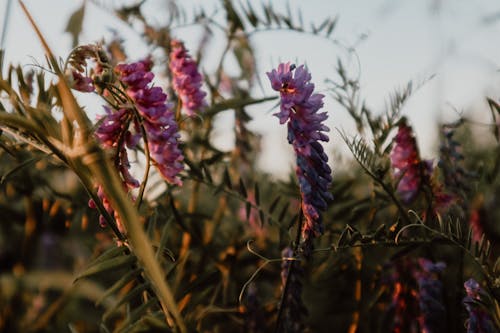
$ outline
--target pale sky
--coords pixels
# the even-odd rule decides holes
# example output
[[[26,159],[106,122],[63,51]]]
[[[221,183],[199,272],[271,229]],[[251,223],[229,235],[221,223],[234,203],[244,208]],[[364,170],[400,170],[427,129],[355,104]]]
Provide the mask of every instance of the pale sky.
[[[382,111],[389,94],[410,80],[419,82],[435,73],[435,78],[423,86],[402,110],[415,129],[422,154],[425,158],[435,157],[437,121],[444,119],[451,120],[458,118],[454,109],[464,111],[465,115],[490,122],[485,96],[498,99],[500,95],[500,45],[500,2],[493,0],[317,0],[290,1],[291,8],[301,8],[304,21],[320,21],[327,16],[337,16],[339,20],[333,35],[341,45],[355,46],[360,62],[360,68],[353,66],[352,70],[359,70],[362,92],[373,109]],[[263,33],[255,34],[251,41],[255,47],[265,91],[256,90],[255,95],[274,95],[264,74],[282,61],[292,61],[298,64],[307,63],[318,91],[326,94],[325,109],[331,115],[327,123],[331,128],[331,142],[327,146],[331,160],[339,153],[347,150],[335,128],[345,129],[347,133],[355,134],[352,123],[346,113],[328,95],[325,79],[334,77],[337,57],[347,58],[345,49],[319,38],[287,32]],[[63,58],[70,50],[71,37],[63,32],[71,13],[82,4],[82,0],[25,0],[26,4],[55,52]],[[277,173],[294,165],[286,139],[286,130],[269,111],[270,105],[251,108],[255,121],[250,125],[264,135],[263,154],[260,163],[265,170]],[[94,42],[111,35],[111,28],[120,31],[132,61],[144,56],[149,52],[136,33],[120,21],[89,2],[87,8],[81,42]],[[12,1],[6,41],[6,62],[26,64],[33,63],[32,57],[43,63],[43,53],[35,36],[16,1]],[[217,129],[222,134],[218,142],[221,147],[230,148],[232,119],[229,112],[221,116]],[[190,46],[195,46],[200,37],[198,29],[179,29],[174,32]],[[156,22],[161,22],[165,8],[160,0],[149,0],[147,4]],[[206,69],[211,69],[222,44],[214,41],[210,53],[199,66]],[[210,8],[221,5],[219,0],[185,1],[180,4],[203,6]],[[7,0],[0,0],[0,28],[2,30]],[[271,1],[279,9],[286,1]],[[99,108],[98,103],[94,100],[89,104]],[[259,5],[259,0],[251,2],[255,6]],[[473,107],[477,112],[471,113]]]

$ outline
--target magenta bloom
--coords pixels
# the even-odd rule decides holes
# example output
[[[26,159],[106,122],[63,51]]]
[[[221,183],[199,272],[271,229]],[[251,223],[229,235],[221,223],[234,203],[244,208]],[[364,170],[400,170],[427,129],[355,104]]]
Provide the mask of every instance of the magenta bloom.
[[[167,96],[163,92],[160,87],[151,87],[150,83],[155,75],[150,71],[152,62],[148,59],[134,63],[117,65],[115,69],[119,76],[119,78],[126,86],[127,95],[131,97],[141,117],[148,141],[148,147],[152,158],[157,169],[166,181],[173,184],[183,185],[178,175],[183,169],[183,156],[178,144],[178,140],[180,136],[174,113],[170,105],[166,101]]]
[[[444,262],[433,263],[432,261],[424,258],[419,258],[418,261],[421,270],[415,272],[415,275],[419,289],[418,298],[420,310],[420,315],[418,318],[422,333],[430,333],[445,332],[446,330],[445,324],[446,310],[443,301],[443,285],[438,275],[445,269],[446,265]]]
[[[288,121],[288,140],[295,150],[297,163],[296,172],[299,182],[302,199],[302,209],[305,219],[302,230],[302,236],[307,246],[311,246],[311,240],[323,232],[321,212],[326,210],[328,202],[334,198],[328,190],[332,180],[331,170],[327,163],[328,157],[319,141],[329,141],[328,135],[322,133],[330,130],[323,123],[328,117],[326,112],[317,112],[322,108],[324,95],[318,94],[313,94],[314,84],[310,82],[311,76],[304,66],[295,67],[289,63],[281,63],[278,68],[267,73],[273,89],[280,92],[281,101],[280,106],[280,111],[274,115],[279,118],[281,125]]]
[[[466,325],[467,329],[467,333],[491,333],[498,332],[498,328],[494,324],[490,314],[486,310],[484,304],[486,296],[487,297],[484,291],[480,286],[478,282],[471,278],[464,283],[467,296],[463,299],[463,303],[469,315]]]
[[[170,60],[169,67],[172,72],[173,80],[173,88],[178,95],[183,107],[188,116],[194,116],[196,111],[203,112],[207,105],[205,99],[206,93],[200,89],[201,87],[203,79],[200,73],[199,73],[197,64],[188,53],[184,45],[181,41],[175,39],[171,41],[171,47],[172,49],[169,56]]]
[[[167,97],[160,87],[152,87],[151,82],[155,75],[150,71],[152,63],[147,59],[136,63],[116,65],[115,69],[128,97],[133,101],[133,106],[124,106],[117,111],[105,106],[106,113],[95,133],[96,137],[105,148],[115,150],[114,163],[120,174],[126,191],[140,186],[139,181],[133,177],[129,171],[130,167],[127,150],[136,148],[139,141],[142,137],[140,125],[144,126],[151,159],[160,173],[167,182],[181,186],[182,182],[178,173],[183,170],[183,156],[178,144],[179,135],[177,126],[171,106],[166,101]],[[98,195],[107,211],[113,216],[114,211],[101,188],[99,188]],[[122,232],[119,216],[115,216],[118,226]],[[95,208],[95,202],[90,201],[89,205]],[[101,224],[105,222],[102,216],[100,218]],[[138,119],[135,109],[139,115],[140,119]]]
[[[408,204],[412,202],[420,191],[422,180],[422,166],[417,147],[416,141],[413,135],[411,127],[407,125],[404,120],[399,126],[399,129],[397,134],[393,141],[393,147],[390,156],[394,179],[398,181],[397,188],[397,193],[404,203]]]
[[[71,70],[71,78],[72,88],[79,91],[84,92],[93,92],[95,88],[94,89],[93,80],[90,78],[85,76],[79,72],[75,70]]]

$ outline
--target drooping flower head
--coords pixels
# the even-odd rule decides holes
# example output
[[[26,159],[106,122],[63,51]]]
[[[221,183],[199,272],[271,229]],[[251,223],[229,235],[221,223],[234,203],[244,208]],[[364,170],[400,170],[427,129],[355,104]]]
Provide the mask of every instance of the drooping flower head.
[[[135,63],[117,65],[114,69],[117,75],[119,88],[125,90],[125,94],[128,98],[128,102],[124,103],[122,99],[118,100],[121,108],[114,110],[109,107],[104,107],[106,114],[101,118],[100,123],[95,133],[96,137],[104,148],[113,149],[115,166],[121,176],[126,191],[140,186],[139,181],[129,172],[130,166],[127,149],[136,149],[139,141],[143,137],[142,132],[143,127],[148,150],[153,163],[163,178],[171,184],[182,185],[182,181],[179,177],[179,172],[183,170],[183,156],[178,144],[179,135],[177,126],[171,106],[166,101],[166,96],[160,87],[155,87],[151,85],[154,75],[151,71],[152,62],[149,58]],[[115,213],[100,188],[98,195],[109,214]],[[95,201],[88,204],[95,208]],[[117,222],[119,225],[119,217],[115,216]]]
[[[390,155],[391,165],[393,172],[393,178],[398,181],[397,188],[397,193],[403,202],[407,204],[411,203],[417,196],[421,188],[424,175],[424,166],[420,158],[415,138],[411,127],[407,125],[405,120],[403,119],[400,124],[397,134],[393,141],[393,145]]]
[[[445,324],[446,312],[442,297],[443,293],[443,286],[441,280],[439,279],[439,275],[446,267],[445,263],[441,262],[436,263],[424,258],[419,258],[418,261],[420,269],[415,272],[415,276],[418,286],[418,299],[420,311],[420,315],[418,318],[420,325],[421,333],[432,333],[445,332],[446,330]]]
[[[152,62],[148,59],[134,63],[117,65],[115,69],[119,77],[119,80],[126,85],[126,93],[134,102],[136,108],[142,119],[148,142],[148,146],[153,162],[160,173],[167,182],[174,184],[181,185],[182,183],[178,175],[183,168],[183,156],[178,144],[178,140],[180,136],[172,107],[166,100],[166,96],[160,87],[152,87],[150,84],[155,75],[150,71]]]
[[[74,89],[83,92],[93,92],[95,89],[93,79],[85,74],[88,59],[95,59],[99,48],[97,45],[88,44],[90,45],[85,45],[79,46],[72,51],[69,56],[66,71],[66,76],[68,79],[70,86]]]
[[[328,159],[320,142],[329,140],[328,136],[322,132],[328,132],[329,128],[322,123],[328,118],[327,112],[318,112],[323,106],[323,94],[313,94],[314,84],[310,82],[312,76],[303,65],[297,68],[289,63],[283,63],[267,74],[273,89],[281,93],[280,112],[275,114],[279,119],[281,124],[288,122],[288,141],[293,147],[296,154],[296,173],[298,177],[302,199],[302,209],[305,219],[302,230],[302,235],[305,243],[310,243],[313,237],[320,235],[323,231],[321,212],[326,210],[328,202],[333,199],[328,189],[332,181],[331,170],[327,163]]]
[[[466,325],[467,329],[467,333],[491,333],[498,332],[499,327],[496,328],[491,316],[487,311],[484,305],[486,294],[477,281],[471,278],[463,284],[466,291],[466,296],[463,300],[463,303],[469,315]]]
[[[201,74],[199,73],[197,64],[191,57],[182,42],[176,39],[171,41],[171,47],[169,67],[172,72],[173,88],[178,95],[183,107],[188,116],[192,116],[196,114],[196,111],[203,112],[207,105],[205,98],[206,94],[201,88],[203,79]]]

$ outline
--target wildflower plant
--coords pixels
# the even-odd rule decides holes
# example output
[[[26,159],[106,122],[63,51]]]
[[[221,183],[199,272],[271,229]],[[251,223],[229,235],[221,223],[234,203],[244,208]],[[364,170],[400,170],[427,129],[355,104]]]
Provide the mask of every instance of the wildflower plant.
[[[419,134],[412,125],[412,115],[405,113],[404,105],[421,84],[410,83],[390,94],[384,110],[373,111],[364,100],[358,74],[346,67],[353,53],[342,48],[335,37],[336,16],[317,22],[305,22],[298,9],[277,10],[273,5],[222,1],[213,12],[202,6],[191,16],[178,2],[169,2],[169,14],[160,23],[149,16],[143,2],[117,9],[93,2],[118,18],[144,41],[142,61],[127,54],[126,39],[119,30],[109,41],[78,45],[88,1],[78,8],[67,24],[76,46],[66,57],[51,48],[26,7],[19,3],[46,53],[47,64],[32,66],[5,65],[0,54],[0,332],[213,332],[498,332],[500,326],[499,297],[500,263],[498,259],[500,166],[498,150],[498,123],[500,108],[493,97],[488,99],[491,122],[479,126],[464,116],[449,124],[440,124],[439,153],[425,157],[418,148]],[[262,67],[253,36],[270,31],[312,35],[338,48],[337,71],[318,94],[319,83],[304,65],[285,62],[272,69]],[[273,118],[265,111],[274,106],[277,126],[287,125],[286,139],[295,154],[294,172],[277,179],[258,168],[262,138],[252,122],[254,116]],[[221,149],[214,139],[222,113],[233,122],[234,146]],[[339,134],[354,157],[342,167],[326,142]],[[196,25],[200,43],[187,51],[182,27]],[[352,118],[357,133],[347,133],[335,120],[342,111]],[[222,37],[224,46],[215,64],[207,54],[214,38]],[[471,131],[479,131],[492,142],[479,144]],[[330,114],[338,131],[330,131],[325,123]],[[325,110],[324,101],[331,97],[337,102]],[[269,82],[260,82],[266,73]]]

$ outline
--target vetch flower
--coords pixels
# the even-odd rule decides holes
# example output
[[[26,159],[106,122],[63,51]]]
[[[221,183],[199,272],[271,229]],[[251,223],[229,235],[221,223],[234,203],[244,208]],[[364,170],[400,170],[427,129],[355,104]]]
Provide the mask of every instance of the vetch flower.
[[[414,261],[408,258],[403,258],[393,263],[394,271],[388,282],[393,287],[392,297],[392,301],[389,307],[386,319],[391,333],[401,333],[405,332],[412,333],[419,333],[419,324],[417,319],[419,315],[418,290],[414,277],[416,269]]]
[[[422,333],[431,333],[444,332],[446,331],[445,326],[446,310],[443,301],[443,286],[441,280],[439,279],[439,275],[446,267],[445,263],[441,262],[436,263],[424,258],[419,258],[418,262],[421,269],[415,272],[415,276],[418,286],[418,299],[420,311],[420,315],[418,318],[421,330]]]
[[[83,92],[93,92],[95,89],[93,84],[93,80],[89,77],[85,76],[79,72],[75,70],[71,70],[71,75],[70,79],[71,83],[71,87],[76,90]]]
[[[201,88],[203,79],[201,74],[199,73],[197,64],[191,57],[182,42],[176,39],[171,41],[171,47],[169,67],[172,73],[173,87],[179,98],[182,103],[182,107],[189,117],[196,114],[196,111],[203,112],[207,105],[205,98],[206,94]]]
[[[285,297],[281,300],[284,302],[278,306],[284,307],[282,321],[281,323],[283,332],[304,332],[304,325],[301,318],[308,313],[302,301],[302,283],[300,278],[303,273],[302,267],[300,266],[300,262],[295,262],[290,260],[293,256],[293,251],[290,247],[286,247],[282,252],[283,259],[281,268],[282,292],[284,292],[287,284],[288,284]],[[293,269],[291,272],[289,267],[293,264]]]
[[[129,192],[133,188],[139,187],[139,181],[133,177],[129,170],[130,166],[127,149],[135,149],[142,136],[141,132],[143,127],[151,160],[164,179],[171,184],[182,185],[182,181],[179,177],[179,172],[183,170],[183,155],[178,145],[180,136],[171,106],[166,102],[167,97],[160,87],[150,86],[154,75],[151,71],[152,62],[148,59],[128,64],[120,64],[115,67],[117,78],[129,99],[128,104],[121,101],[121,106],[117,111],[105,106],[106,115],[100,120],[100,124],[95,132],[96,137],[104,148],[113,149],[115,166],[121,176],[125,191]],[[97,193],[110,216],[115,213],[100,187]],[[95,208],[95,202],[91,201],[89,205]],[[116,222],[120,224],[119,217],[115,216]],[[101,223],[105,222],[103,217],[100,217]]]
[[[491,317],[490,313],[488,313],[484,304],[486,296],[486,294],[477,281],[471,278],[464,283],[467,296],[463,299],[463,303],[469,315],[466,325],[467,329],[467,333],[491,333],[498,332],[498,327],[496,328]]]
[[[398,132],[393,140],[393,144],[390,156],[394,179],[398,181],[397,188],[397,193],[401,199],[405,204],[409,204],[415,199],[421,188],[424,175],[424,165],[423,165],[418,152],[418,148],[411,127],[407,125],[404,118],[399,126]]]
[[[134,63],[117,65],[115,69],[119,76],[119,80],[125,84],[127,94],[134,102],[137,110],[141,117],[148,141],[148,147],[152,158],[156,167],[165,180],[170,183],[178,185],[183,185],[178,175],[183,169],[183,156],[178,144],[180,136],[172,107],[166,100],[167,97],[160,87],[151,87],[150,84],[155,75],[150,70],[152,65],[151,60],[147,59]]]
[[[327,112],[318,112],[323,106],[323,94],[313,94],[314,84],[310,82],[312,76],[303,65],[296,67],[289,63],[283,63],[267,74],[273,89],[281,93],[280,112],[275,114],[279,119],[281,124],[288,122],[288,141],[293,147],[296,154],[296,172],[299,182],[302,200],[302,209],[304,216],[304,221],[302,229],[303,245],[306,255],[312,246],[312,239],[322,234],[323,230],[321,211],[326,210],[328,202],[334,198],[328,190],[332,180],[331,170],[327,163],[328,159],[320,142],[330,140],[324,132],[328,132],[329,128],[322,123],[328,118]]]

